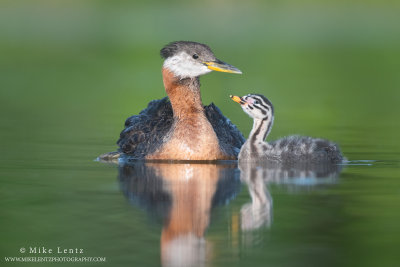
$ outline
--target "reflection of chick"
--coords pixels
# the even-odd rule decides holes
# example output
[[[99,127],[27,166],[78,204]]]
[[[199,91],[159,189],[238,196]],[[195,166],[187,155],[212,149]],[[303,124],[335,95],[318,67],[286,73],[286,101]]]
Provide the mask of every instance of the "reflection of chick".
[[[272,217],[272,199],[268,190],[264,182],[262,169],[258,169],[254,166],[249,165],[241,163],[239,167],[241,171],[241,175],[240,177],[241,181],[247,185],[251,198],[251,203],[248,203],[242,206],[240,213],[241,213],[241,229],[244,231],[254,230],[259,228],[265,226],[269,227],[271,223]]]
[[[251,202],[242,206],[241,211],[241,228],[243,231],[254,230],[264,226],[271,226],[272,218],[273,201],[266,185],[267,183],[284,184],[290,188],[295,189],[305,188],[310,189],[322,184],[328,184],[335,183],[343,166],[332,164],[295,164],[272,162],[268,162],[260,163],[244,161],[239,161],[239,168],[241,172],[240,177],[241,181],[247,185],[251,198]]]

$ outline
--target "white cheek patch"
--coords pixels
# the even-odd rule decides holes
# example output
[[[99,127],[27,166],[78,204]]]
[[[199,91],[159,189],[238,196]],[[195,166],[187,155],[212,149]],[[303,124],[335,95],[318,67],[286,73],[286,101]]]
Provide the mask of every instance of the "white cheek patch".
[[[200,63],[193,61],[190,56],[183,52],[179,54],[168,58],[164,61],[163,67],[166,68],[172,72],[177,76],[182,78],[195,77],[211,72],[211,70],[207,68],[208,67]]]

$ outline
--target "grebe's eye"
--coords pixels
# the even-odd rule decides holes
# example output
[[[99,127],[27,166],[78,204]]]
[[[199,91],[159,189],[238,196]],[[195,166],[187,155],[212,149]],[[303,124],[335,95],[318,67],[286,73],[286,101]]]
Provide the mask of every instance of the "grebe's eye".
[[[256,100],[255,99],[254,104],[259,104],[259,102],[260,101]]]
[[[192,58],[193,56],[193,59],[198,59],[200,57],[196,54],[193,54]]]

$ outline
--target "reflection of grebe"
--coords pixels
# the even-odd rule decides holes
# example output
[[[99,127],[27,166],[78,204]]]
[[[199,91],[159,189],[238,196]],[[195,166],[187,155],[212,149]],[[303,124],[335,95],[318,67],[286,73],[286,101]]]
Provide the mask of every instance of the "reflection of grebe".
[[[244,139],[240,132],[221,112],[214,104],[204,107],[201,100],[199,76],[215,71],[231,73],[242,73],[238,69],[217,59],[207,45],[186,41],[180,41],[168,44],[161,51],[161,56],[165,59],[162,70],[164,86],[169,99],[155,100],[149,103],[148,107],[140,112],[140,114],[128,118],[125,123],[125,128],[121,133],[118,142],[120,152],[107,153],[99,157],[104,160],[116,158],[122,155],[138,159],[165,160],[203,160],[236,159]]]
[[[210,222],[210,214],[212,207],[219,203],[225,203],[237,194],[240,189],[239,174],[234,164],[193,164],[137,163],[137,164],[121,166],[119,176],[123,193],[153,214],[154,211],[163,217],[163,227],[161,235],[161,258],[163,266],[201,266],[211,258],[211,244],[204,238],[205,232]]]
[[[239,156],[239,160],[265,160],[285,162],[325,162],[338,163],[342,161],[343,157],[338,146],[329,140],[304,136],[290,136],[271,142],[264,142],[272,127],[274,119],[274,110],[271,102],[265,97],[261,95],[250,94],[241,98],[237,96],[230,96],[234,101],[240,103],[243,109],[254,121],[253,127],[248,139],[241,149]]]

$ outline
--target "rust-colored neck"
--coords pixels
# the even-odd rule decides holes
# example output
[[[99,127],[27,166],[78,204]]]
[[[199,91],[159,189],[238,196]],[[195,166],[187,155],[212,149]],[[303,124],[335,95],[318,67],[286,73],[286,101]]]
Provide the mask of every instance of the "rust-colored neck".
[[[201,99],[200,90],[200,86],[198,77],[181,79],[179,77],[175,77],[173,73],[167,69],[163,67],[162,71],[164,87],[171,102],[174,114],[175,117],[180,118],[191,116],[195,114],[203,114],[204,110]]]

